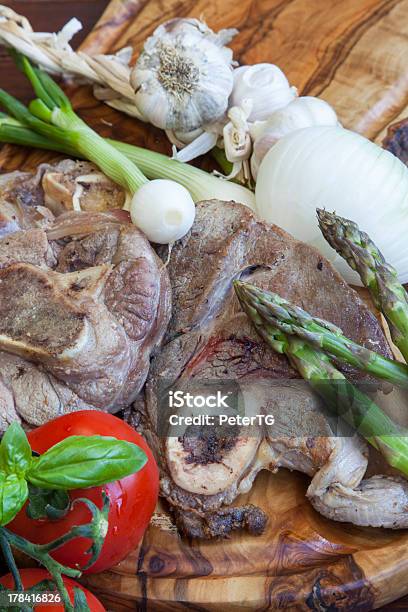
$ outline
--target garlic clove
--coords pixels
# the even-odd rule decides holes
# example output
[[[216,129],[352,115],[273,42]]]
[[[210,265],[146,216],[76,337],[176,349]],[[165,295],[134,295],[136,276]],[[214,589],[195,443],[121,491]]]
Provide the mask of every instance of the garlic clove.
[[[142,69],[135,73],[134,70],[131,74],[131,83],[136,92],[137,106],[138,110],[147,122],[158,127],[166,124],[168,109],[168,99],[166,93],[157,81],[152,75],[150,70]]]
[[[156,179],[143,184],[134,195],[130,207],[130,214],[133,223],[144,232],[149,241],[160,244],[169,244],[183,237],[190,229],[193,224],[195,216],[195,206],[190,194],[186,188],[174,181],[163,179]]]
[[[188,132],[176,130],[177,131],[170,130],[166,130],[166,135],[170,142],[180,149],[186,146],[194,141],[205,132],[201,127],[196,129]]]
[[[210,132],[203,132],[193,141],[179,151],[175,151],[173,158],[186,163],[212,150],[216,144],[218,139],[218,135]]]
[[[227,160],[233,163],[248,159],[251,153],[251,140],[249,132],[249,127],[247,122],[247,118],[251,111],[252,107],[252,102],[244,99],[242,107],[231,107],[227,114],[231,121],[225,125],[223,131],[223,138],[225,153]]]
[[[233,125],[230,122],[224,129],[224,146],[226,159],[230,162],[242,161],[249,158],[251,154],[251,141],[248,133],[240,135],[238,135]]]
[[[253,178],[254,181],[256,182],[258,175],[260,163],[257,158],[253,155],[252,155],[250,159],[250,164],[251,174]]]
[[[241,66],[235,69],[233,74],[234,78],[233,89],[230,98],[230,106],[242,106],[244,100],[248,99],[252,100],[253,107],[248,119],[251,122],[267,119],[272,113],[293,101],[297,95],[297,91],[295,87],[291,87],[285,75],[276,65],[265,63],[261,63],[250,66]]]
[[[140,56],[131,72],[130,81],[136,95],[136,103],[142,115],[152,124],[162,129],[186,132],[191,131],[218,120],[226,111],[233,83],[232,58],[232,51],[223,45],[232,38],[236,31],[222,31],[217,34],[197,19],[174,19],[158,27],[146,42]]]

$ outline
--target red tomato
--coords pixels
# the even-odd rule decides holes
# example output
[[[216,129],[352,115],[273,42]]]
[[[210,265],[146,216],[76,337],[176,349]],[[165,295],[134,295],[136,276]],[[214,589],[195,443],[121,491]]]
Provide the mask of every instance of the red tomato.
[[[96,411],[86,410],[67,414],[51,421],[29,433],[28,438],[32,449],[41,454],[58,442],[72,435],[95,435],[110,436],[137,444],[146,453],[148,460],[144,467],[136,473],[121,480],[99,487],[70,491],[71,499],[86,497],[102,508],[102,489],[110,499],[109,528],[101,552],[97,560],[85,573],[96,573],[111,567],[125,558],[141,539],[146,529],[157,502],[159,482],[157,464],[147,444],[141,436],[122,420],[112,415]],[[55,520],[41,519],[35,520],[28,517],[24,508],[7,527],[14,532],[35,543],[42,544],[51,541],[69,531],[72,526],[91,522],[91,513],[84,503],[79,502],[61,519]],[[51,554],[55,559],[66,566],[82,569],[91,556],[87,552],[92,542],[87,538],[75,538]]]
[[[76,587],[80,589],[85,593],[88,605],[91,612],[106,612],[106,610],[99,600],[89,591],[81,585],[68,577],[64,577],[63,580],[68,592],[72,605],[74,602],[74,588]],[[24,588],[27,589],[43,580],[51,578],[50,574],[44,569],[36,568],[20,570],[20,574]],[[42,612],[51,610],[57,612],[64,612],[64,604],[49,603],[51,604],[43,604],[34,606],[35,612]],[[14,590],[14,581],[11,573],[0,578],[0,584],[9,589]]]

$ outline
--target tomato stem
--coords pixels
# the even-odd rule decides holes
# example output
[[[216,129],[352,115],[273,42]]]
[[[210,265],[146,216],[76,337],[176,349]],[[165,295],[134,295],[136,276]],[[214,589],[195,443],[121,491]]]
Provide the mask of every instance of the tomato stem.
[[[16,565],[11,548],[13,547],[34,559],[44,566],[51,575],[61,596],[66,612],[75,612],[62,578],[62,574],[74,578],[79,577],[83,571],[64,566],[51,557],[50,553],[70,541],[78,537],[89,538],[92,543],[89,551],[91,558],[83,569],[90,567],[95,562],[99,555],[106,535],[107,520],[109,512],[109,500],[106,494],[102,491],[103,506],[100,510],[91,500],[84,498],[74,500],[73,504],[81,502],[86,504],[92,515],[92,519],[88,524],[74,526],[65,535],[45,544],[35,544],[4,527],[0,527],[0,544],[6,561],[13,576],[16,589],[22,592],[23,588],[20,575]]]
[[[0,527],[1,537],[6,539],[9,545],[26,554],[41,563],[53,577],[65,607],[66,612],[74,612],[74,608],[71,604],[68,593],[63,583],[62,574],[72,577],[80,577],[81,571],[66,567],[54,560],[49,554],[47,547],[50,545],[37,545],[30,542],[24,538],[10,531],[4,527]],[[9,565],[11,572],[13,567]],[[14,566],[15,563],[13,558]]]
[[[3,528],[0,528],[0,546],[3,553],[4,558],[8,566],[13,577],[15,587],[16,591],[23,591],[23,587],[20,574],[13,555],[11,547],[9,541],[4,533]]]

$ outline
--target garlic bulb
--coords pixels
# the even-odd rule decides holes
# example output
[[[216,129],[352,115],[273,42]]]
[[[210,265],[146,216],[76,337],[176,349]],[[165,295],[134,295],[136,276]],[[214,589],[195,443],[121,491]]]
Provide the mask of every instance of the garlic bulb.
[[[275,111],[288,105],[297,95],[297,88],[291,87],[285,75],[276,65],[265,63],[261,63],[250,66],[240,66],[234,70],[234,80],[232,93],[230,99],[230,106],[242,106],[243,101],[247,99],[252,100],[252,110],[248,118],[250,122],[265,120]]]
[[[193,224],[195,216],[195,207],[193,199],[185,187],[173,181],[165,179],[156,179],[146,183],[139,188],[134,195],[130,207],[130,214],[133,223],[145,233],[149,241],[160,244],[169,244],[183,237],[190,229]]]
[[[307,127],[318,126],[334,126],[339,125],[338,119],[334,110],[328,103],[321,99],[314,97],[305,96],[297,98],[290,103],[284,108],[273,113],[267,121],[258,121],[251,125],[250,132],[253,142],[253,153],[251,157],[251,170],[253,178],[257,179],[258,169],[263,158],[272,146],[282,137],[296,130]]]
[[[226,111],[233,83],[232,58],[232,50],[224,46],[235,35],[236,29],[222,30],[216,34],[202,22],[196,19],[173,19],[158,27],[153,34],[146,42],[143,50],[130,75],[130,82],[135,91],[137,106],[146,121],[162,129],[186,132],[194,130],[219,119]]]

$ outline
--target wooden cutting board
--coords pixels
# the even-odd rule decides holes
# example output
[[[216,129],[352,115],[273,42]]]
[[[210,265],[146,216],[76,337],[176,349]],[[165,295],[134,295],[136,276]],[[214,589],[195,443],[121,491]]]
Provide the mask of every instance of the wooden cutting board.
[[[183,541],[171,527],[165,510],[161,507],[139,548],[110,572],[83,578],[85,582],[97,593],[109,610],[183,610],[212,611],[293,609],[300,610],[368,610],[384,605],[408,592],[408,533],[357,528],[328,521],[313,511],[304,496],[309,481],[302,475],[283,470],[277,474],[260,473],[251,492],[239,500],[261,506],[269,515],[268,527],[260,538],[239,534],[220,542]],[[380,142],[388,125],[408,115],[408,0],[211,0],[113,0],[82,48],[93,53],[113,51],[131,43],[137,54],[146,38],[161,21],[177,16],[203,16],[212,28],[236,27],[241,31],[233,43],[236,58],[242,63],[270,61],[278,64],[303,94],[320,95],[335,107],[343,124]],[[71,90],[76,107],[87,121],[102,134],[163,151],[170,150],[160,131],[140,124],[96,102],[87,87]],[[0,152],[1,171],[35,167],[39,162],[51,159],[49,154],[5,146]]]

